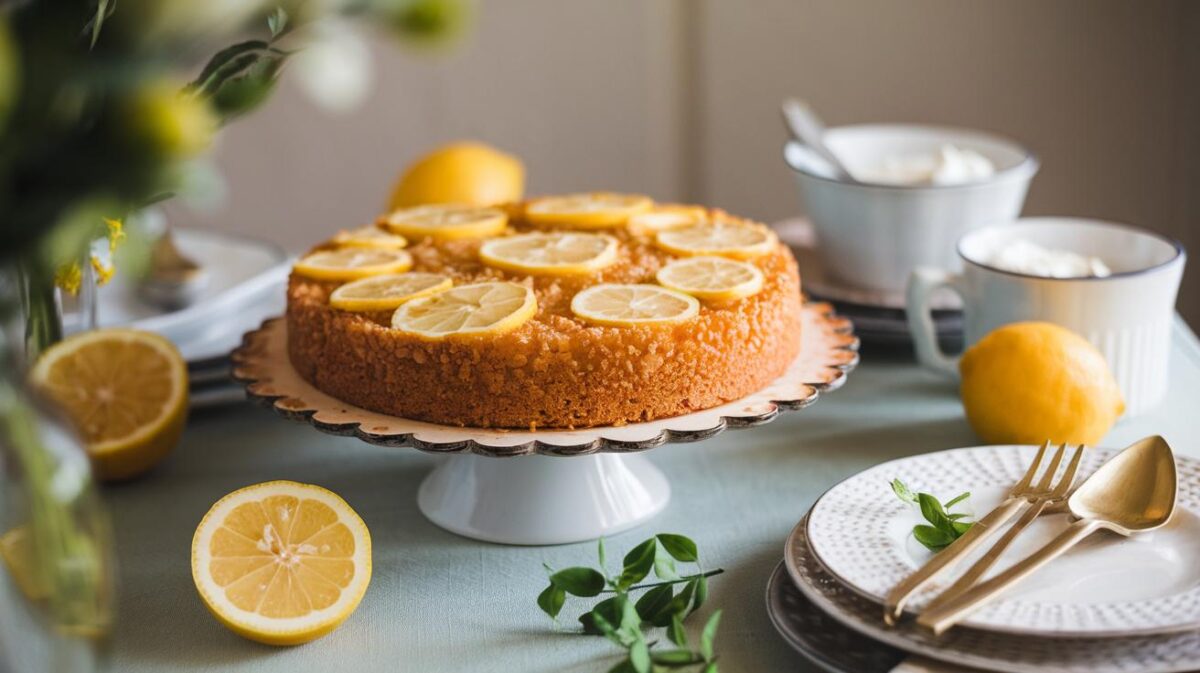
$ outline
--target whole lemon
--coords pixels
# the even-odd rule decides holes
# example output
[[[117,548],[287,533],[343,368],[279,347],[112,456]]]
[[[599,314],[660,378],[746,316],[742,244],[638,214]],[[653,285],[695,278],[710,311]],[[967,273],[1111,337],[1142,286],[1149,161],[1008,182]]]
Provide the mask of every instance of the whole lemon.
[[[1065,328],[1045,322],[1023,322],[1006,325],[991,332],[966,352],[960,363],[962,399],[968,422],[985,442],[999,444],[1039,444],[1045,441],[1094,445],[1101,440],[1124,410],[1124,404],[1116,382],[1102,354],[1084,338]]]
[[[421,158],[407,169],[396,184],[391,196],[390,209],[394,209],[434,203],[459,203],[484,206],[520,200],[524,191],[524,167],[520,160],[485,144],[474,142],[457,142],[440,147]]]

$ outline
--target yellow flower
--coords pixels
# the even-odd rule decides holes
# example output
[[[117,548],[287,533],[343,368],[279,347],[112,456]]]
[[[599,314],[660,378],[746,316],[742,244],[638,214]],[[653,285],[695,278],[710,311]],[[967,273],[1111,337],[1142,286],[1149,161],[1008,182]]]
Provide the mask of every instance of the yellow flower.
[[[108,283],[115,273],[115,266],[110,263],[106,264],[97,256],[93,255],[91,258],[91,265],[96,274],[96,282],[98,286],[102,286]]]
[[[74,295],[78,293],[82,282],[82,271],[79,264],[74,262],[60,266],[56,272],[54,281],[57,286],[65,292]]]
[[[123,227],[123,221],[119,219],[104,218],[104,223],[106,224],[108,232],[107,235],[110,253],[114,253],[119,245],[126,237]]]

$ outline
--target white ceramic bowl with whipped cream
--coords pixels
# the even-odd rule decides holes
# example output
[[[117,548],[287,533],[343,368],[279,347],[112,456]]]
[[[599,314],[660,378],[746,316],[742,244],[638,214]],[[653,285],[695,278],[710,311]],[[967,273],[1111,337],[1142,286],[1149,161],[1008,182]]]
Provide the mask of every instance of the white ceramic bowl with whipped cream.
[[[953,128],[909,125],[859,125],[830,128],[825,135],[826,144],[858,182],[836,180],[825,161],[805,146],[795,141],[786,143],[784,157],[797,179],[806,211],[813,222],[827,273],[836,281],[857,289],[882,292],[903,292],[910,270],[921,265],[960,269],[955,243],[964,233],[983,226],[1012,221],[1020,214],[1029,184],[1040,166],[1033,154],[1017,143],[987,133]]]
[[[955,377],[958,373],[957,359],[939,351],[929,304],[933,293],[947,287],[961,297],[963,302],[965,342],[969,347],[999,326],[1020,321],[1046,321],[1061,325],[1085,337],[1103,353],[1123,394],[1127,416],[1136,416],[1162,402],[1168,390],[1171,324],[1187,255],[1180,243],[1140,227],[1080,218],[1042,217],[1020,219],[1010,224],[984,228],[963,236],[956,247],[964,265],[961,273],[933,267],[919,267],[913,271],[907,290],[907,315],[919,362],[929,368]]]

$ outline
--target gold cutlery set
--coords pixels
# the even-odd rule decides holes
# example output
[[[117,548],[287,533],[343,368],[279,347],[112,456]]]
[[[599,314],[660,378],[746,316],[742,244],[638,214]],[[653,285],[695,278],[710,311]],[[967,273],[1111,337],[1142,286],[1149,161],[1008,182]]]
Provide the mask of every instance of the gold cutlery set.
[[[1024,513],[968,570],[924,607],[916,622],[940,635],[960,621],[1100,529],[1128,537],[1164,527],[1175,511],[1178,487],[1175,458],[1167,442],[1158,435],[1139,440],[1112,458],[1076,487],[1072,488],[1085,447],[1077,445],[1060,476],[1058,472],[1068,447],[1060,444],[1035,485],[1049,442],[1042,445],[1022,477],[1001,504],[977,521],[969,530],[892,589],[885,599],[884,620],[889,626],[897,623],[909,598],[951,569],[1003,528],[1005,524],[1024,509]],[[1016,539],[1039,515],[1065,513],[1073,517],[1073,523],[1035,552],[991,578],[979,582]]]

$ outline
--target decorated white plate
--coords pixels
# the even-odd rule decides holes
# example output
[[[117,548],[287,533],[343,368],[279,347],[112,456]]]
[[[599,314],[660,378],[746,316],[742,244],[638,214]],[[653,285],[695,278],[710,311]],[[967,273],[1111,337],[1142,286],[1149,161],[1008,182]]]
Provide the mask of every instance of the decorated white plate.
[[[1096,534],[961,622],[966,626],[998,632],[1061,637],[1111,637],[1200,629],[1200,461],[1177,457],[1180,484],[1176,514],[1164,529],[1128,538],[1105,532]],[[817,561],[850,589],[881,604],[889,590],[930,558],[931,553],[912,537],[913,525],[925,522],[916,508],[897,499],[888,484],[897,477],[915,491],[926,491],[945,501],[964,491],[972,492],[966,510],[982,515],[999,503],[1024,472],[1037,447],[985,446],[933,453],[896,460],[873,467],[838,484],[820,498],[808,518],[808,543]],[[992,575],[1025,557],[1063,530],[1071,522],[1068,514],[1042,516],[1015,541],[992,570]],[[1117,451],[1095,448],[1084,455],[1077,484]],[[938,590],[953,582],[957,574],[953,571],[910,601],[909,610],[919,612]],[[987,543],[957,566],[960,573],[991,546]]]
[[[902,620],[893,629],[883,626],[881,605],[857,594],[826,572],[813,556],[805,534],[807,518],[797,525],[788,539],[784,554],[787,570],[800,592],[822,613],[878,643],[960,667],[976,668],[1001,673],[1180,673],[1200,671],[1200,631],[1112,638],[1041,638],[960,628],[952,629],[939,637],[910,620]],[[847,639],[844,646],[867,648],[866,644]],[[869,667],[859,666],[861,671],[871,671]]]

